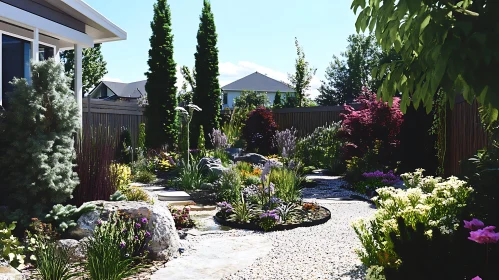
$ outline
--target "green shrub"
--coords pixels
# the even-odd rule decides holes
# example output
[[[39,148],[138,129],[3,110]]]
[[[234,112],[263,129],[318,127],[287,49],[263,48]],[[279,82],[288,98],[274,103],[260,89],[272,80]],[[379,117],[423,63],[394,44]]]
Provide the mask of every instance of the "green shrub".
[[[253,185],[257,185],[261,183],[261,181],[260,177],[256,176],[249,176],[244,179],[244,185],[248,186]]]
[[[367,172],[371,172],[379,170],[383,170],[386,168],[380,164],[378,160],[380,142],[377,141],[374,148],[370,149],[369,148],[362,158],[357,157],[353,157],[349,160],[346,160],[346,170],[345,179],[351,182],[356,183],[364,179],[362,175]]]
[[[35,237],[36,247],[35,251],[36,261],[36,270],[38,275],[44,280],[68,280],[78,275],[78,274],[72,272],[73,266],[71,263],[70,253],[69,249],[58,246],[55,241],[49,240],[44,237]]]
[[[241,148],[245,146],[243,145],[238,145],[238,143],[241,138],[243,122],[242,118],[239,117],[235,114],[238,113],[240,109],[239,110],[236,106],[230,115],[230,120],[224,124],[223,123],[222,129],[223,133],[227,136],[227,140],[228,144],[232,147],[237,147]]]
[[[16,223],[7,224],[1,221],[0,226],[0,257],[6,260],[11,265],[16,268],[20,269],[24,268],[24,263],[25,257],[24,252],[24,248],[18,238],[12,234],[16,227]]]
[[[141,123],[139,126],[138,142],[137,145],[139,150],[145,150],[145,142],[146,134],[145,123]]]
[[[343,143],[337,134],[340,127],[340,123],[335,123],[321,127],[315,129],[313,133],[299,140],[296,147],[295,156],[306,166],[314,166],[318,168],[325,168],[336,173],[340,173],[344,171],[344,167],[341,158],[341,152],[343,145]]]
[[[84,265],[91,279],[98,280],[117,280],[132,276],[140,271],[144,266],[140,263],[145,257],[147,252],[145,250],[150,240],[150,234],[147,230],[148,219],[141,221],[137,221],[133,219],[127,219],[112,213],[107,222],[102,221],[96,226],[92,237],[83,243],[85,249],[87,253],[87,261]],[[137,223],[140,227],[136,227]]]
[[[233,205],[233,210],[231,215],[230,216],[229,220],[241,223],[249,223],[253,218],[254,220],[256,212],[252,207],[252,206],[245,202],[244,197],[241,196],[240,200],[236,201]]]
[[[300,186],[303,179],[299,176],[293,171],[285,168],[273,168],[270,174],[270,182],[273,182],[275,186],[275,196],[281,199],[286,202],[294,202],[299,201],[301,197],[301,193]]]
[[[112,201],[127,201],[127,197],[120,191],[119,190],[117,191],[112,195],[111,195],[109,200]]]
[[[146,191],[139,187],[130,187],[123,189],[123,195],[125,195],[127,201],[140,201],[151,202],[153,201]]]
[[[241,161],[239,161],[238,163],[237,161],[235,168],[239,171],[246,171],[248,173],[252,173],[253,171],[253,167],[250,163]]]
[[[220,186],[217,192],[217,200],[219,201],[236,202],[241,200],[242,182],[239,173],[233,168],[228,170],[223,173],[220,179]]]
[[[230,164],[231,162],[230,157],[229,159],[229,154],[224,150],[220,149],[216,149],[214,150],[213,151],[213,157],[220,159],[223,165],[226,166]]]
[[[96,209],[95,205],[89,202],[83,204],[79,207],[72,205],[66,205],[64,206],[61,204],[54,205],[52,209],[45,217],[45,221],[53,224],[58,232],[65,232],[66,230],[76,226],[77,225],[76,220],[78,220],[80,216],[84,214],[92,211]]]
[[[360,220],[353,225],[364,249],[357,251],[361,260],[366,266],[376,265],[385,266],[398,260],[393,250],[393,246],[389,238],[389,233],[397,230],[397,217],[403,218],[408,226],[414,227],[421,222],[426,228],[438,227],[445,235],[457,229],[460,222],[454,218],[461,214],[472,191],[465,182],[453,177],[446,179],[430,177],[420,177],[419,171],[415,173],[402,174],[402,179],[410,181],[416,177],[420,178],[419,184],[406,190],[389,187],[377,189],[379,195],[373,199],[377,208],[374,218],[370,220]]]
[[[14,79],[12,83],[14,87],[13,92],[8,94],[9,106],[3,115],[0,130],[0,140],[2,147],[2,155],[0,159],[0,183],[3,193],[0,204],[10,207],[8,219],[12,221],[16,220],[25,227],[32,217],[41,217],[53,204],[65,202],[69,199],[78,183],[78,175],[73,171],[75,158],[74,141],[74,136],[79,126],[78,108],[73,93],[68,87],[68,79],[65,74],[62,65],[52,59],[34,63],[31,66],[31,84],[25,79]]]
[[[154,182],[156,179],[156,175],[153,173],[147,170],[143,170],[139,171],[133,175],[133,180],[137,182],[142,183],[148,184]]]
[[[186,191],[191,190],[199,189],[199,188],[203,182],[203,177],[201,167],[197,164],[184,164],[180,171],[176,180],[176,185],[181,189]]]
[[[122,131],[120,135],[120,139],[118,153],[117,157],[121,163],[128,164],[132,161],[133,154],[133,150],[131,136],[130,132],[126,128],[122,128]]]
[[[199,127],[200,131],[198,141],[198,148],[200,151],[204,151],[206,149],[205,147],[204,130],[203,126],[201,124]]]

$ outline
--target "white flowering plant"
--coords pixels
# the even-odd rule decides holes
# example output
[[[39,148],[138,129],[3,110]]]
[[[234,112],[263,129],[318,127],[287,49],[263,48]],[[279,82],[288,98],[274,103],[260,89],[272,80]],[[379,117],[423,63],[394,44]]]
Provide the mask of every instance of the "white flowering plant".
[[[465,206],[472,191],[470,187],[466,186],[466,182],[460,180],[455,177],[451,177],[445,180],[439,177],[424,177],[422,174],[424,170],[415,170],[417,172],[402,174],[401,177],[408,189],[397,189],[393,187],[385,187],[377,190],[379,196],[372,198],[377,208],[375,215],[371,219],[354,222],[353,227],[363,246],[363,250],[357,250],[358,255],[366,266],[378,265],[385,266],[398,266],[397,257],[393,251],[393,247],[388,236],[390,232],[398,232],[397,218],[402,217],[408,225],[415,227],[417,223],[423,223],[427,228],[438,227],[445,234],[451,234],[459,225],[457,217]],[[431,230],[426,233],[431,236]]]

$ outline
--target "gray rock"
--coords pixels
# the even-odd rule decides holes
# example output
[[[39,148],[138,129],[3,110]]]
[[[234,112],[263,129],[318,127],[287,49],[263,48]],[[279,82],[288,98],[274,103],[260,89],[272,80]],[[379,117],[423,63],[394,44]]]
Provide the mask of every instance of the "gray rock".
[[[216,158],[208,157],[206,157],[201,159],[199,163],[199,167],[203,170],[203,173],[207,174],[211,172],[220,176],[221,175],[229,169],[225,167],[224,167],[220,159]]]
[[[229,158],[234,161],[235,159],[236,158],[240,156],[243,152],[243,149],[241,148],[227,148],[225,151],[229,154]]]
[[[267,158],[262,155],[255,153],[249,153],[238,157],[236,157],[234,161],[237,162],[241,161],[246,162],[253,164],[260,165],[264,165],[268,160]]]
[[[2,260],[0,263],[0,280],[22,280],[23,278],[21,273],[17,270],[10,266],[6,261]]]
[[[148,218],[149,222],[148,226],[151,233],[151,243],[149,247],[151,252],[150,256],[156,260],[167,260],[178,255],[179,237],[175,227],[173,218],[168,208],[158,203],[154,205],[149,204],[145,202],[127,201],[96,201],[95,204],[103,208],[85,214],[80,217],[77,222],[77,226],[69,232],[70,236],[75,239],[80,239],[91,235],[99,219],[106,220],[110,214],[118,211],[127,214],[133,218],[140,218],[144,217]]]
[[[57,241],[57,245],[62,248],[69,250],[70,256],[73,261],[80,261],[84,260],[85,256],[85,249],[83,245],[83,244],[84,243],[74,239],[62,239]],[[83,241],[87,238],[84,238]]]

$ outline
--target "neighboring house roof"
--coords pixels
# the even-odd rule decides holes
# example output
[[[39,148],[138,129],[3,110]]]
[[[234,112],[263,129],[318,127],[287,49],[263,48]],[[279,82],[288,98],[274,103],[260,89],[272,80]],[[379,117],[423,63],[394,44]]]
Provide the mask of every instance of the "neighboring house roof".
[[[294,90],[284,83],[280,81],[271,78],[265,75],[258,72],[249,75],[227,85],[221,88],[222,90],[233,91],[250,91],[271,92],[275,92],[279,91],[284,92],[294,92]]]
[[[126,83],[106,81],[102,81],[101,83],[110,89],[117,97],[122,98],[136,99],[142,96],[147,94],[145,90],[146,80],[142,80],[144,81],[139,81],[130,83]],[[90,92],[90,95],[93,95],[94,91],[99,87],[99,85]]]

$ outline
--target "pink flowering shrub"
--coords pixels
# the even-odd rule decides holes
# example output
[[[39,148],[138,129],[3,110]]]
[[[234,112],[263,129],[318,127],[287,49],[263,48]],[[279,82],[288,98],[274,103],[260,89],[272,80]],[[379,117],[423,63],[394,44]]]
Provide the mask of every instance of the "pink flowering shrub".
[[[345,159],[350,159],[355,156],[362,157],[368,150],[373,148],[377,140],[381,142],[380,151],[380,158],[383,163],[387,162],[398,147],[400,143],[398,137],[403,120],[403,115],[400,109],[400,98],[393,98],[392,106],[385,102],[378,99],[375,93],[371,92],[367,88],[363,88],[363,94],[355,101],[361,104],[360,108],[357,110],[350,106],[345,104],[345,109],[346,113],[340,115],[342,119],[341,133],[347,143],[345,147],[344,155]]]

